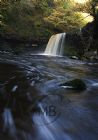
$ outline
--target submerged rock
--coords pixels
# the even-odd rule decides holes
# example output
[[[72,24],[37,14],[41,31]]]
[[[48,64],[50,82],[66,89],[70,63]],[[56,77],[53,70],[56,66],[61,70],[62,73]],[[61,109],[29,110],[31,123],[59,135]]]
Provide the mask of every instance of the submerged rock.
[[[62,84],[60,86],[66,87],[68,89],[81,90],[85,90],[86,88],[86,84],[80,79],[75,79],[70,81],[69,81]]]

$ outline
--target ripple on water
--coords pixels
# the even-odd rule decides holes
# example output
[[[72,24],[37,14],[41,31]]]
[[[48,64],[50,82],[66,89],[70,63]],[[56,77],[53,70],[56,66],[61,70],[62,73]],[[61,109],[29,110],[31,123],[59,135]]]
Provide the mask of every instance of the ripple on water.
[[[77,60],[71,60],[63,58],[34,55],[30,56],[26,55],[20,56],[18,57],[11,55],[6,56],[2,55],[0,61],[0,113],[3,115],[0,115],[0,120],[2,120],[3,125],[0,126],[0,133],[2,127],[5,132],[9,131],[10,134],[16,136],[12,139],[16,139],[18,133],[19,140],[25,139],[26,140],[32,140],[32,138],[36,140],[82,140],[86,139],[87,140],[97,140],[98,136],[98,107],[98,98],[97,91],[95,90],[98,85],[98,78],[96,75],[96,80],[93,74],[95,72],[93,71],[96,66],[93,66],[93,70],[89,67],[84,65],[84,63]],[[53,94],[58,93],[64,95],[65,101],[61,104],[56,102],[56,99],[52,98],[52,100],[48,102],[53,102],[57,106],[58,110],[62,111],[62,115],[56,122],[49,125],[45,125],[41,128],[33,125],[34,121],[34,115],[32,118],[34,107],[33,103],[38,98],[41,93],[44,94]],[[90,89],[80,94],[79,92],[76,93],[72,91],[68,92],[60,87],[59,88],[59,83],[63,80],[68,80],[71,78],[77,78],[81,78],[81,76],[84,80],[88,80],[88,88]],[[44,120],[48,121],[52,120],[48,117],[44,118],[40,118],[35,115],[35,122],[45,122]],[[92,96],[90,93],[94,94],[92,93],[96,92],[96,96]],[[8,139],[8,134],[5,139],[6,140]],[[40,107],[43,112],[43,109],[40,105]],[[13,61],[9,61],[12,59],[13,57]],[[7,64],[5,60],[9,62]],[[2,135],[6,135],[3,132]],[[9,104],[5,104],[5,102],[8,103]],[[50,79],[47,77],[51,77]],[[97,74],[97,69],[96,72]],[[9,103],[10,100],[10,105]]]

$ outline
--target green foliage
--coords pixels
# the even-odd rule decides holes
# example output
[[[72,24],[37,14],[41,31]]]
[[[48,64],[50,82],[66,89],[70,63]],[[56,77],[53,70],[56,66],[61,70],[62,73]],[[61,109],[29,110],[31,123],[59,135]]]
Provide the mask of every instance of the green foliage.
[[[17,2],[13,3],[13,4],[7,1],[8,2],[2,3],[0,12],[1,14],[1,30],[2,28],[1,32],[4,33],[12,34],[17,35],[21,37],[24,36],[22,37],[27,37],[31,38],[31,37],[39,35],[39,36],[43,35],[43,30],[45,30],[43,26],[43,9],[40,9],[43,7],[40,7],[40,8],[36,10],[36,5],[33,5],[32,0],[31,3],[25,3],[21,2],[19,3]],[[29,5],[32,4],[31,6]]]
[[[85,25],[85,22],[81,19],[83,18],[79,12],[75,11],[74,10],[74,5],[71,4],[73,3],[69,3],[65,1],[61,4],[63,5],[61,5],[58,3],[56,3],[56,6],[53,10],[51,14],[51,15],[48,16],[43,19],[52,26],[56,28],[59,28],[61,30],[67,32],[65,31],[75,30],[80,28]]]
[[[98,10],[98,0],[88,0],[88,1],[81,5],[82,4],[76,4],[76,8],[79,12],[80,11],[88,13],[95,18],[96,14],[97,16]]]
[[[1,0],[0,7],[0,33],[6,34],[10,34],[15,35],[19,37],[26,37],[30,38],[35,37],[39,37],[43,36],[47,37],[55,32],[54,29],[56,28],[62,31],[62,32],[66,31],[75,30],[81,27],[85,24],[82,19],[81,15],[75,10],[74,9],[74,4],[72,0],[56,0],[58,1],[50,0],[26,0]]]

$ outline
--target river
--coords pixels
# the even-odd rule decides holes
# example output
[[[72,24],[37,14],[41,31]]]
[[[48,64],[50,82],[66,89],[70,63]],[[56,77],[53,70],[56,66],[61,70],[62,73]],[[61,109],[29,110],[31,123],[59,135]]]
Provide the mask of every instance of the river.
[[[70,59],[66,57],[61,57],[55,56],[55,57],[38,54],[34,54],[30,51],[25,53],[15,54],[8,52],[2,52],[1,50],[0,55],[0,139],[5,140],[97,140],[98,138],[98,63],[93,63]],[[72,79],[76,79],[77,78],[81,79],[86,83],[87,89],[83,91],[68,90],[65,86],[60,86],[61,83]],[[44,108],[45,106],[52,107],[48,113],[53,113],[47,115],[46,111]],[[38,112],[40,108],[41,113]]]

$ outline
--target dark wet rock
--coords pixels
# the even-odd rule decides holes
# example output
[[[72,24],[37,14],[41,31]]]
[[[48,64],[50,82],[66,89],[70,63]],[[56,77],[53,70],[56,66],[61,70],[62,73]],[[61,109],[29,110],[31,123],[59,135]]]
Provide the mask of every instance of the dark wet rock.
[[[64,86],[68,89],[81,90],[85,90],[86,88],[86,84],[80,79],[75,79],[70,81],[69,81],[62,84],[59,86]]]

